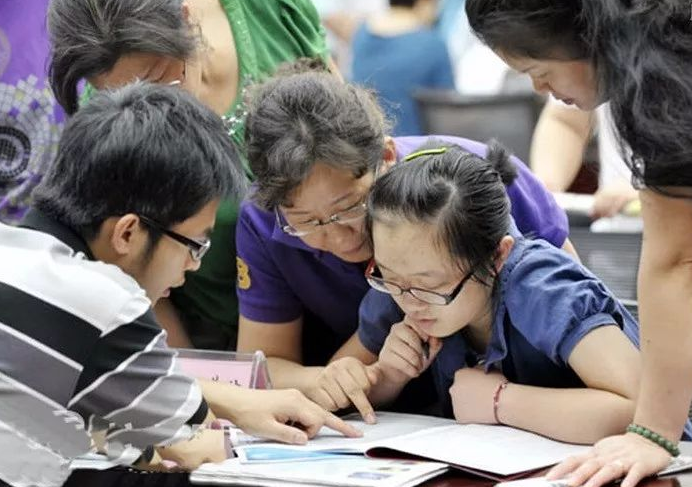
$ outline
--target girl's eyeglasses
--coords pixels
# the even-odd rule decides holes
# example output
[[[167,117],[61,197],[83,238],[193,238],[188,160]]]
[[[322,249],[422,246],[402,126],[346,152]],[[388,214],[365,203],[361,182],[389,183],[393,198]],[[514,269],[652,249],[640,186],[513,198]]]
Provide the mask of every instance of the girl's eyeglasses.
[[[474,276],[473,272],[468,273],[449,294],[444,294],[428,290],[415,287],[404,288],[395,283],[384,279],[376,265],[374,260],[371,260],[365,272],[365,276],[367,281],[371,287],[379,291],[390,294],[394,296],[399,296],[408,293],[417,299],[428,304],[443,306],[450,304],[456,298],[463,288],[466,283]]]

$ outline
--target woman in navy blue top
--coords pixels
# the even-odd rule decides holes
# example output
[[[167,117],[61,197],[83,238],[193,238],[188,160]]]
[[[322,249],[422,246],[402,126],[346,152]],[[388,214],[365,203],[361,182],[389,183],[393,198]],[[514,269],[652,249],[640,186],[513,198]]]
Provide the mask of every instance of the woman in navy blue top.
[[[516,175],[503,149],[492,147],[486,160],[455,147],[432,142],[376,181],[368,201],[369,221],[375,256],[367,272],[370,284],[374,287],[361,305],[360,341],[374,353],[379,353],[380,380],[370,393],[372,402],[381,403],[394,399],[403,386],[433,364],[439,394],[450,414],[463,423],[503,423],[565,441],[587,444],[623,429],[632,419],[640,369],[636,322],[608,289],[592,274],[565,253],[542,241],[523,238],[512,221],[505,186]]]

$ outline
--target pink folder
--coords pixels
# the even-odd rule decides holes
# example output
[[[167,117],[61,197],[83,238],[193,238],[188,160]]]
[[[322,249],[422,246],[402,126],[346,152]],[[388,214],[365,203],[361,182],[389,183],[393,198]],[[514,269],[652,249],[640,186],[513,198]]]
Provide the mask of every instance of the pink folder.
[[[178,363],[182,371],[188,375],[200,379],[225,382],[248,388],[261,389],[270,389],[271,385],[268,372],[266,358],[262,352],[246,353],[189,349],[178,349]]]

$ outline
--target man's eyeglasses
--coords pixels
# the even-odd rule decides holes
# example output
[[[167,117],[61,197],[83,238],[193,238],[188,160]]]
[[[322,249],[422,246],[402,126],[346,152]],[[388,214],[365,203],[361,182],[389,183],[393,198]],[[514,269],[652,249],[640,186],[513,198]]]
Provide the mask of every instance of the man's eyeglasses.
[[[211,240],[207,239],[204,241],[198,241],[185,236],[171,230],[167,229],[157,222],[147,217],[140,215],[139,217],[142,222],[151,228],[156,230],[187,247],[193,260],[200,261],[210,248],[211,244]]]
[[[428,290],[415,287],[403,288],[397,284],[382,278],[379,270],[376,265],[374,260],[371,260],[365,272],[365,276],[367,281],[371,287],[379,291],[390,294],[394,296],[399,296],[408,293],[419,300],[428,304],[444,306],[449,304],[456,298],[463,288],[466,283],[474,276],[473,272],[468,273],[449,294],[443,294]]]
[[[290,224],[283,216],[278,208],[275,208],[275,213],[277,225],[286,233],[292,236],[300,237],[311,234],[316,231],[321,227],[332,224],[347,225],[364,218],[367,212],[367,208],[365,203],[361,202],[349,208],[334,214],[323,221],[317,219],[306,222],[294,224]]]

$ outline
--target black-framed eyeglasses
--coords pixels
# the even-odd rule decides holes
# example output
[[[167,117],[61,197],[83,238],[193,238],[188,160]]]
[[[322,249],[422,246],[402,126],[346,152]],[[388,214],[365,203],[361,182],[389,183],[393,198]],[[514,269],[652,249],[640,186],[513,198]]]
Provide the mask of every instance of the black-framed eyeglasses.
[[[211,244],[211,240],[207,239],[203,241],[198,241],[190,238],[168,229],[154,220],[145,216],[140,215],[139,217],[142,222],[148,226],[162,233],[170,238],[187,247],[193,260],[200,261],[210,248]]]
[[[366,216],[367,210],[365,202],[361,202],[353,206],[342,211],[335,213],[323,221],[317,219],[306,222],[295,224],[290,224],[281,213],[279,209],[275,207],[275,214],[277,225],[286,233],[292,236],[300,237],[313,233],[322,227],[332,224],[347,225],[362,219]]]
[[[449,294],[444,294],[428,290],[415,287],[403,288],[397,284],[382,278],[379,270],[376,265],[374,260],[371,260],[365,272],[366,279],[369,285],[376,290],[390,294],[394,296],[399,296],[408,293],[417,299],[428,304],[443,306],[450,304],[459,294],[467,282],[475,275],[472,271],[468,273]]]

